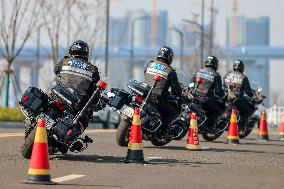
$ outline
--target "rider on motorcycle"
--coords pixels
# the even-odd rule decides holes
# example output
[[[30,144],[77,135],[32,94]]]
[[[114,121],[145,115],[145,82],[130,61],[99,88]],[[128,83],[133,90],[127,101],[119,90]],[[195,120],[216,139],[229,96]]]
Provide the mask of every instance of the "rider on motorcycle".
[[[253,97],[255,93],[254,92],[251,88],[249,81],[246,75],[243,74],[245,67],[243,61],[239,60],[235,60],[233,64],[233,71],[231,71],[226,74],[224,78],[224,82],[223,82],[226,89],[230,89],[233,94],[235,97],[234,105],[235,105],[237,109],[240,113],[242,118],[242,120],[246,120],[248,118],[254,113],[255,109],[255,108],[254,104],[250,102],[247,98],[245,98],[244,94],[252,98]],[[228,98],[230,98],[229,96],[228,94]]]
[[[59,83],[63,86],[74,92],[79,99],[80,99],[80,103],[74,112],[74,115],[83,107],[96,89],[95,85],[100,79],[98,68],[88,61],[89,59],[89,45],[85,42],[81,40],[75,40],[69,48],[69,55],[66,56],[58,62],[54,69],[54,73],[56,74],[55,82]],[[91,118],[94,106],[88,110],[87,114],[82,117],[80,121],[85,129],[88,125],[89,119]]]
[[[195,85],[195,89],[193,93],[196,98],[197,102],[200,103],[205,111],[205,115],[207,116],[207,126],[211,127],[215,125],[215,121],[221,116],[225,109],[225,107],[224,103],[222,99],[225,95],[223,90],[222,87],[222,81],[221,77],[218,72],[217,74],[218,66],[218,59],[214,56],[208,56],[207,60],[205,62],[205,67],[198,71],[193,78],[192,82],[193,81]]]
[[[178,81],[177,75],[175,69],[170,66],[173,60],[174,54],[171,48],[166,46],[163,46],[159,49],[156,60],[150,61],[147,65],[144,72],[146,84],[152,87],[155,81],[153,76],[157,75],[161,76],[164,80],[157,83],[156,87],[154,88],[151,96],[150,97],[150,102],[155,105],[156,105],[158,110],[161,114],[163,125],[165,129],[169,124],[175,117],[178,113],[173,105],[169,101],[170,95],[169,88],[171,88],[171,92],[174,96],[178,98],[181,96],[182,90],[180,85]]]

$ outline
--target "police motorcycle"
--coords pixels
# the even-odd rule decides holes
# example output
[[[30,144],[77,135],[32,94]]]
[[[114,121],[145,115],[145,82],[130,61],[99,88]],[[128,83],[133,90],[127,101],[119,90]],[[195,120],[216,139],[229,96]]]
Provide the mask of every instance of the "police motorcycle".
[[[254,110],[252,114],[247,120],[243,120],[241,116],[239,111],[237,111],[237,120],[238,126],[239,138],[244,138],[248,136],[252,131],[255,125],[259,125],[258,124],[260,120],[259,116],[253,113],[257,110],[257,105],[263,104],[263,101],[266,97],[262,94],[262,90],[260,87],[258,90],[254,91],[255,93],[253,97],[244,96],[244,100],[253,107],[254,107]],[[233,92],[237,85],[236,83],[233,83],[226,88],[225,89],[227,98],[226,99],[226,109],[224,115],[226,117],[229,119],[231,115],[231,110],[235,107],[235,103],[238,99],[234,92]]]
[[[228,118],[223,116],[223,115],[218,118],[217,119],[214,125],[209,126],[207,122],[208,118],[207,119],[206,113],[199,101],[199,96],[194,95],[194,91],[196,90],[196,84],[192,83],[191,83],[187,86],[183,87],[183,92],[182,96],[187,98],[183,100],[182,107],[182,117],[187,118],[185,119],[189,121],[191,113],[196,113],[197,119],[198,133],[201,134],[204,139],[208,141],[213,141],[220,137],[229,125],[229,120]],[[198,83],[198,78],[197,81]]]
[[[48,145],[49,147],[49,153],[52,154],[59,152],[65,155],[69,150],[72,152],[80,152],[87,148],[89,143],[94,141],[86,135],[85,137],[81,137],[85,129],[80,120],[84,116],[85,116],[90,107],[101,108],[101,93],[106,89],[107,85],[104,81],[98,81],[96,85],[96,89],[82,108],[78,108],[82,99],[77,96],[72,89],[68,88],[55,81],[52,85],[50,94],[46,94],[41,90],[35,87],[29,87],[22,96],[19,101],[19,106],[25,117],[24,123],[25,129],[25,137],[24,143],[21,148],[21,153],[23,157],[29,159],[31,156],[34,138],[35,136],[37,120],[40,119],[44,119],[46,124]],[[74,113],[74,109],[77,109],[81,110],[76,114]]]
[[[108,94],[109,100],[108,105],[118,112],[119,112],[121,118],[116,134],[116,141],[118,145],[123,146],[127,146],[128,144],[131,126],[132,124],[131,122],[135,107],[140,109],[141,126],[142,130],[142,136],[144,140],[149,140],[153,145],[158,146],[162,146],[168,144],[171,140],[176,138],[185,136],[188,126],[186,122],[178,115],[176,115],[176,118],[172,121],[168,127],[164,128],[162,125],[161,116],[157,109],[153,104],[149,103],[149,98],[151,94],[157,83],[164,79],[158,75],[154,76],[155,82],[151,88],[145,83],[134,80],[130,80],[127,86],[130,91],[130,93],[122,89],[112,88]],[[176,108],[178,113],[180,111],[180,105],[176,98],[170,99],[169,100]]]

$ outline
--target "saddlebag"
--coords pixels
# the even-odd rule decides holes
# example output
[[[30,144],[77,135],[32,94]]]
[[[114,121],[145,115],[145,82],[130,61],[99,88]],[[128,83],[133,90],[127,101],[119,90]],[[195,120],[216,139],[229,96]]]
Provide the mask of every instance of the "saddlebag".
[[[127,85],[128,88],[136,95],[138,95],[144,98],[146,98],[147,95],[149,91],[149,87],[146,83],[138,82],[135,80],[130,80],[130,81]]]
[[[52,96],[61,103],[70,107],[71,108],[77,108],[80,103],[81,99],[75,95],[74,91],[72,91],[66,87],[57,82],[54,82],[52,85],[51,92],[51,96]]]
[[[126,91],[122,89],[113,88],[112,87],[111,92],[115,94],[115,96],[114,97],[109,99],[109,104],[110,106],[115,108],[117,109],[121,109],[122,107],[128,99],[130,94],[126,92]]]
[[[44,92],[39,89],[35,87],[29,87],[24,93],[21,98],[19,102],[19,105],[23,107],[27,116],[34,115],[36,115],[41,112],[43,108],[45,108],[48,102],[48,97]]]

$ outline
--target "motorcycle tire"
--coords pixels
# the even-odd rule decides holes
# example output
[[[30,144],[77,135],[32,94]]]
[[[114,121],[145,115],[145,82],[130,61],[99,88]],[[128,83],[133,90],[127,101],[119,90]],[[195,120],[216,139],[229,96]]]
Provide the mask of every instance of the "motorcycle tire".
[[[22,157],[26,159],[30,159],[31,157],[33,145],[35,136],[36,128],[35,126],[34,128],[25,138],[24,144],[21,147],[21,155],[24,156]]]
[[[119,146],[126,147],[128,146],[129,138],[130,134],[131,122],[129,118],[125,118],[121,117],[119,125],[116,132],[116,141]]]
[[[239,138],[241,138],[241,139],[246,137],[252,132],[253,128],[246,127],[243,129],[239,130]]]
[[[169,137],[165,138],[167,139],[162,140],[158,140],[154,138],[151,140],[151,143],[156,146],[163,146],[169,143],[169,141],[170,143],[172,139]]]
[[[220,137],[223,133],[224,131],[220,132],[215,134],[207,133],[202,134],[202,137],[207,141],[213,141]]]
[[[183,130],[183,131],[180,135],[180,136],[175,138],[174,140],[180,140],[185,137],[186,133],[187,135],[188,130]]]

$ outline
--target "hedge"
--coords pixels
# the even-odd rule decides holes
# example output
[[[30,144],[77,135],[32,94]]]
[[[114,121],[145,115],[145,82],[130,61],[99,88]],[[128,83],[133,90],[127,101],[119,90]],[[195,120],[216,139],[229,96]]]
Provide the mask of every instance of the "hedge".
[[[6,108],[0,107],[0,121],[8,121],[19,122],[23,121],[25,117],[24,116],[22,112],[17,108]]]

